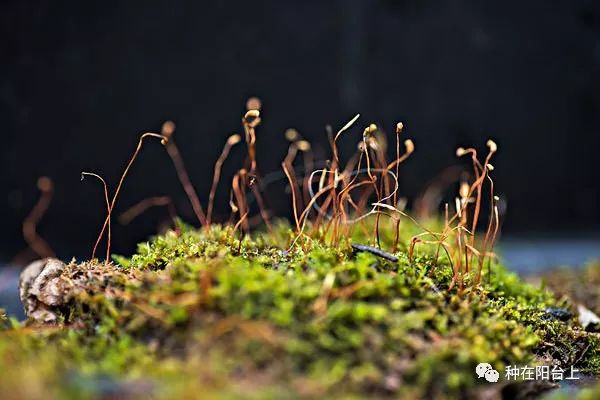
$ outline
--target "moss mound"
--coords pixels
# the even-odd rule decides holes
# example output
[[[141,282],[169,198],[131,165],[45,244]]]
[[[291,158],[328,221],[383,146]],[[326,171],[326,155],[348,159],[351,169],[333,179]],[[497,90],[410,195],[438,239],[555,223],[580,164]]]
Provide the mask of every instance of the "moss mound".
[[[397,263],[351,247],[352,242],[368,243],[359,232],[332,248],[320,240],[308,240],[290,251],[286,250],[294,233],[282,224],[273,233],[244,238],[240,244],[232,228],[216,226],[201,231],[183,225],[142,245],[131,259],[117,257],[118,265],[92,262],[68,264],[53,283],[59,294],[51,310],[58,318],[57,324],[15,324],[0,334],[0,392],[11,398],[85,397],[166,398],[215,397],[228,398],[371,397],[448,398],[498,396],[510,389],[506,384],[492,385],[476,377],[475,366],[481,362],[491,363],[503,376],[505,366],[547,363],[576,367],[588,373],[597,374],[600,346],[596,337],[581,330],[568,299],[558,299],[549,291],[529,285],[497,264],[483,277],[482,284],[449,289],[453,272],[446,259],[437,263],[424,245],[410,261],[405,250],[396,251]]]

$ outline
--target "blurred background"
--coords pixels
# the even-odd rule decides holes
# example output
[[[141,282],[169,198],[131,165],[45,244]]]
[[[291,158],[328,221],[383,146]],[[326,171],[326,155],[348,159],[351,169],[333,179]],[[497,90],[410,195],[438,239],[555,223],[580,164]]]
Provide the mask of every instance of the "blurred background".
[[[351,154],[365,125],[374,121],[392,137],[397,121],[405,122],[405,137],[413,138],[417,151],[402,168],[402,193],[412,200],[442,170],[457,163],[455,147],[472,145],[484,151],[487,138],[495,138],[500,150],[494,162],[497,187],[508,205],[503,228],[508,257],[547,257],[546,262],[574,262],[600,255],[600,169],[597,164],[600,141],[600,3],[591,0],[517,1],[342,0],[329,2],[315,1],[191,1],[97,2],[34,0],[3,0],[0,5],[0,119],[2,128],[0,150],[0,263],[6,264],[26,248],[20,226],[40,195],[35,183],[40,176],[49,176],[55,184],[55,197],[37,229],[62,259],[88,257],[105,215],[102,187],[95,180],[80,181],[80,171],[92,171],[102,175],[114,187],[142,132],[158,130],[167,118],[177,123],[175,138],[199,194],[205,205],[214,163],[228,135],[242,132],[241,120],[248,97],[257,96],[263,101],[263,122],[257,133],[259,166],[263,175],[278,170],[288,147],[283,131],[293,126],[326,156],[328,123],[336,130],[358,112],[362,118],[340,143],[346,157]],[[158,142],[148,142],[131,171],[117,205],[117,213],[150,196],[171,196],[181,217],[194,224],[194,215],[167,155]],[[113,251],[128,255],[168,217],[164,208],[155,208],[127,226],[113,226]],[[227,216],[230,178],[244,156],[244,146],[237,146],[227,162],[217,198],[217,213]],[[289,213],[290,197],[275,194],[267,193],[266,204],[279,216]],[[576,247],[559,247],[567,241]]]

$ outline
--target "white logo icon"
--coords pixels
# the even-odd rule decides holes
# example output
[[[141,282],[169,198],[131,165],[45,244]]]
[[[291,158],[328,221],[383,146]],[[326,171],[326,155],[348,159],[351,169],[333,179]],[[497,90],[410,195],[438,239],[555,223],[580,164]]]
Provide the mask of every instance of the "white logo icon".
[[[494,383],[498,382],[499,378],[499,372],[494,369],[489,363],[479,363],[476,368],[476,373],[479,379],[483,377],[489,382]]]

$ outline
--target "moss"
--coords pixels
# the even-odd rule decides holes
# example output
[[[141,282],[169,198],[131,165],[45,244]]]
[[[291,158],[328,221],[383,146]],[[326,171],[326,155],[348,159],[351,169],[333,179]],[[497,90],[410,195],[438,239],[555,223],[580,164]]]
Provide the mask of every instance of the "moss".
[[[543,285],[554,292],[557,297],[568,298],[574,304],[581,304],[595,313],[600,313],[600,261],[590,262],[581,269],[559,269],[548,272],[541,276],[541,281]],[[578,364],[586,372],[595,375],[600,375],[600,337],[595,332],[590,334],[580,335],[576,339],[579,346],[587,349],[585,355]]]
[[[237,397],[283,398],[337,396],[376,397],[457,398],[490,386],[475,378],[475,365],[487,361],[503,374],[504,366],[552,362],[578,366],[597,374],[600,346],[596,338],[583,332],[573,318],[563,321],[547,317],[546,307],[571,308],[567,300],[557,300],[551,292],[529,285],[499,265],[493,265],[491,276],[484,274],[482,286],[467,285],[463,291],[448,290],[453,274],[447,258],[435,263],[433,249],[420,247],[411,263],[404,249],[396,253],[397,264],[363,252],[353,252],[350,242],[369,243],[359,230],[335,246],[327,246],[327,238],[306,238],[292,250],[286,250],[294,234],[283,223],[272,233],[243,238],[241,243],[230,227],[214,226],[207,230],[196,230],[179,223],[178,229],[141,244],[132,258],[116,257],[117,265],[92,262],[68,264],[62,276],[67,303],[60,308],[59,326],[23,324],[0,334],[0,369],[11,373],[0,375],[0,393],[16,393],[25,398],[43,397],[47,386],[55,396],[68,397],[76,393],[95,398],[113,391],[135,397],[175,398],[200,391],[224,398]],[[394,234],[382,231],[383,244],[389,245]],[[33,379],[37,385],[26,386]]]

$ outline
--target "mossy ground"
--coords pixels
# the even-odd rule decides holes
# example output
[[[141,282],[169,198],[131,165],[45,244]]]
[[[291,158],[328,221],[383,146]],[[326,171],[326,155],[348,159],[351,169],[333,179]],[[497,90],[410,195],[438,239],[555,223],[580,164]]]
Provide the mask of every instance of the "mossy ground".
[[[591,261],[581,269],[563,268],[550,271],[540,277],[543,284],[558,295],[568,297],[577,303],[581,303],[595,313],[600,315],[600,261]]]
[[[464,398],[507,389],[504,384],[494,386],[476,378],[475,365],[487,361],[503,374],[506,365],[533,365],[545,362],[575,367],[589,374],[599,373],[600,344],[596,336],[583,332],[574,316],[563,321],[548,316],[546,307],[572,308],[570,302],[545,289],[529,285],[500,265],[494,265],[478,287],[467,280],[464,290],[450,289],[452,268],[444,258],[434,267],[434,248],[420,247],[411,263],[404,247],[395,254],[400,260],[395,264],[368,253],[354,253],[349,243],[367,244],[373,240],[359,230],[332,247],[326,238],[302,240],[291,252],[286,250],[294,235],[283,223],[273,233],[245,237],[241,244],[231,227],[212,226],[208,231],[183,226],[139,245],[138,252],[130,259],[117,257],[118,265],[95,262],[71,263],[61,277],[69,289],[68,306],[62,308],[59,325],[39,326],[0,319],[0,392],[3,398],[191,398],[307,398],[341,397]],[[388,247],[393,233],[382,231],[382,243]]]

